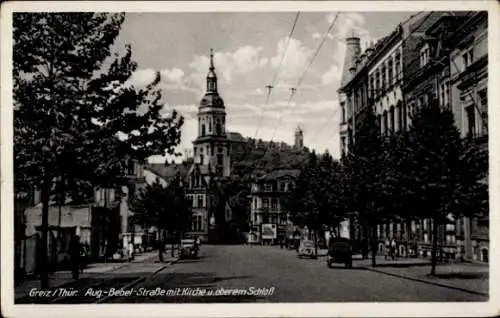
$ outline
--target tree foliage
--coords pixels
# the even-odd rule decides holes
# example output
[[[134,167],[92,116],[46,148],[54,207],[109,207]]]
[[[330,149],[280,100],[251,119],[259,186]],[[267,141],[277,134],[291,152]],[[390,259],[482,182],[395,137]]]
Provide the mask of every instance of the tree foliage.
[[[184,121],[175,111],[168,115],[163,115],[160,91],[156,87],[158,79],[143,89],[134,87],[128,80],[138,66],[131,59],[131,48],[127,47],[124,55],[111,55],[111,49],[125,18],[124,14],[92,13],[15,13],[13,17],[14,42],[13,53],[14,97],[15,102],[14,128],[15,182],[16,191],[37,188],[42,190],[42,285],[48,287],[48,276],[46,272],[46,248],[48,217],[48,205],[57,183],[66,186],[60,188],[74,196],[87,197],[93,193],[93,186],[118,180],[127,173],[125,161],[132,159],[142,161],[152,155],[171,153],[180,140],[180,128]],[[112,63],[107,67],[109,59]]]
[[[443,109],[433,100],[418,111],[413,117],[409,133],[408,144],[410,151],[412,166],[409,172],[412,176],[411,191],[416,197],[423,198],[418,203],[418,210],[413,210],[417,217],[431,219],[433,223],[432,248],[432,265],[431,274],[435,274],[435,269],[437,261],[438,227],[446,224],[449,214],[458,217],[465,215],[472,215],[475,211],[470,207],[481,202],[480,198],[487,196],[487,189],[479,182],[484,175],[480,173],[480,169],[475,168],[477,162],[465,150],[466,143],[460,138],[460,134],[455,124],[451,110]]]
[[[131,208],[133,212],[133,223],[149,227],[154,226],[161,233],[166,230],[172,238],[179,237],[190,229],[192,220],[192,214],[191,203],[186,197],[185,189],[180,178],[175,178],[168,186],[164,186],[158,181],[151,184],[147,184],[145,188],[140,190],[139,195],[132,200]],[[159,234],[159,260],[163,260],[162,252],[164,246],[163,235]]]

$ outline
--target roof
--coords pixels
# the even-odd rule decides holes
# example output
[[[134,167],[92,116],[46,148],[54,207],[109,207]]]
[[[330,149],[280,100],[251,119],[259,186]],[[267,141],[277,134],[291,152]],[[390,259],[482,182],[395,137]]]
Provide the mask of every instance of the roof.
[[[186,163],[187,164],[172,164],[168,165],[162,164],[146,164],[145,169],[149,170],[159,176],[166,180],[168,180],[174,177],[179,173],[182,178],[186,177],[190,167],[190,165]]]
[[[280,179],[284,177],[290,177],[295,178],[299,176],[300,172],[300,170],[296,169],[283,169],[279,170],[276,170],[269,173],[261,177],[260,180],[275,180]]]
[[[222,98],[216,93],[206,93],[200,102],[200,107],[209,107],[220,108],[224,108],[224,102]]]
[[[228,132],[227,135],[228,139],[232,142],[243,142],[247,141],[245,139],[241,134],[242,133],[234,132]]]

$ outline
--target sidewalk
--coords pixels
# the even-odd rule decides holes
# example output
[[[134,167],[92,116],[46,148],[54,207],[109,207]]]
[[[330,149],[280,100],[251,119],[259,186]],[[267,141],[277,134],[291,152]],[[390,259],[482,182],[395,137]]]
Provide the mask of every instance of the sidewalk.
[[[142,263],[158,263],[158,251],[152,251],[139,254],[133,260],[124,262],[90,263],[80,276],[79,280],[75,281],[72,277],[72,273],[67,270],[54,272],[49,275],[49,281],[50,289],[55,289],[60,287],[73,288],[79,290],[92,286],[97,282],[103,279],[104,276],[111,275],[115,272]],[[38,278],[27,279],[25,280],[15,287],[15,299],[27,297],[32,289],[40,290],[40,279]],[[175,261],[177,257],[172,258],[168,250],[164,255],[164,260],[163,264],[167,265]]]
[[[360,260],[354,262],[355,267],[361,267],[368,270],[388,275],[402,278],[448,288],[459,290],[466,292],[485,296],[489,296],[489,268],[488,264],[467,263],[443,264],[436,265],[436,276],[430,276],[431,264],[430,260],[418,259],[405,259],[389,260],[385,261],[382,256],[382,259],[377,258],[377,267],[371,267],[371,260]]]

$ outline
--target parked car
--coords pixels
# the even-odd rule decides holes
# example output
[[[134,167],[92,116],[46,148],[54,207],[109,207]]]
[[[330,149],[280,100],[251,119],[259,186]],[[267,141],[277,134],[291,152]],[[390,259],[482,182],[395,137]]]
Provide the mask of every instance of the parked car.
[[[343,238],[336,238],[331,240],[329,245],[327,259],[327,265],[329,268],[333,268],[333,264],[336,263],[344,264],[346,268],[352,268],[352,245],[349,239]]]
[[[300,243],[298,251],[298,257],[301,258],[306,257],[313,258],[317,258],[317,256],[315,250],[314,242],[310,240],[302,240]]]
[[[180,249],[180,253],[179,257],[182,259],[191,258],[196,258],[198,255],[198,248],[195,240],[193,239],[183,239],[181,240]]]

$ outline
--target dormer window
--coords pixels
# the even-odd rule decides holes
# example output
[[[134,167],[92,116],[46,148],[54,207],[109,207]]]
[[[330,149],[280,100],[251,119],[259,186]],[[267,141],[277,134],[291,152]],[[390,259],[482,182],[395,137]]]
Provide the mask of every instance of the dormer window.
[[[421,48],[420,53],[420,66],[423,67],[430,61],[430,48],[428,44],[426,44]]]
[[[470,65],[472,64],[473,60],[473,47],[471,47],[465,51],[462,55],[464,69],[465,69]]]

